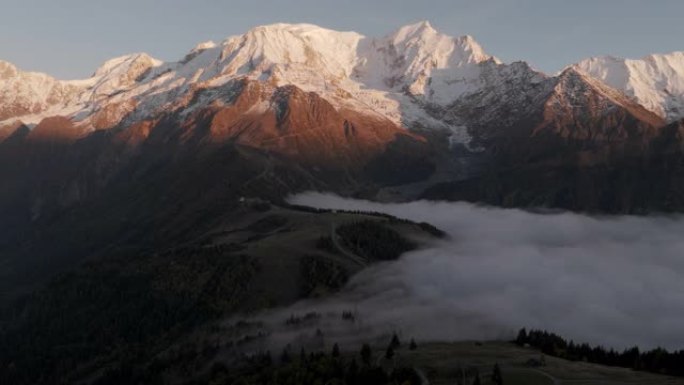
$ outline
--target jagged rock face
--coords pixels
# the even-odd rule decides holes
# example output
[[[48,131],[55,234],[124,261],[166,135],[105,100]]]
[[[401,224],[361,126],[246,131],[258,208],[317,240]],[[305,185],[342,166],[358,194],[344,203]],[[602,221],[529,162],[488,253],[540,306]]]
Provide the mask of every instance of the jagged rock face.
[[[457,120],[470,127],[474,137],[485,143],[502,139],[531,140],[536,137],[553,135],[566,140],[594,142],[617,142],[644,136],[648,137],[656,134],[657,129],[665,124],[664,120],[617,91],[575,70],[568,70],[557,77],[547,77],[532,70],[523,63],[516,63],[510,66],[493,65],[489,69],[490,76],[486,79],[494,79],[489,86],[455,103],[444,116]],[[507,72],[514,72],[516,76],[501,76]]]
[[[434,105],[433,110],[437,111],[441,119],[468,127],[472,136],[480,142],[488,138],[502,135],[507,136],[512,135],[511,128],[521,121],[528,120],[530,116],[538,112],[541,104],[553,87],[552,78],[532,69],[525,62],[518,62],[507,65],[489,61],[480,64],[482,86],[458,99],[444,109]]]
[[[568,70],[555,80],[555,84],[543,107],[543,121],[533,129],[533,135],[537,135],[547,132],[552,132],[566,139],[578,141],[589,141],[593,143],[614,143],[643,138],[647,140],[653,138],[659,128],[665,124],[664,120],[626,97],[622,94],[598,82],[594,81],[583,74],[574,70]]]

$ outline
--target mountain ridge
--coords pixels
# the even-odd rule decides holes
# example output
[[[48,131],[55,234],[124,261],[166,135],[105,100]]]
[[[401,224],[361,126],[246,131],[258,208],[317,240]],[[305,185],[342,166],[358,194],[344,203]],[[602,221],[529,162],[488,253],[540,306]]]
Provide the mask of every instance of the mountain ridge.
[[[188,89],[200,87],[219,87],[229,79],[244,76],[271,81],[278,85],[293,84],[307,91],[319,92],[339,108],[352,108],[368,114],[379,114],[405,126],[419,122],[446,128],[450,127],[432,119],[405,95],[406,91],[413,97],[420,96],[428,102],[438,101],[441,106],[470,88],[477,88],[477,64],[490,60],[499,63],[498,59],[485,54],[480,46],[469,36],[454,38],[438,33],[427,21],[400,28],[382,38],[368,38],[353,32],[338,32],[307,24],[278,24],[256,27],[243,35],[230,37],[219,44],[209,42],[200,44],[182,59],[174,63],[162,63],[144,54],[129,55],[112,59],[101,66],[90,79],[61,82],[77,88],[82,93],[76,102],[61,111],[47,108],[34,114],[15,114],[5,118],[5,126],[17,119],[28,124],[37,124],[44,116],[57,114],[73,116],[91,131],[95,127],[86,119],[101,110],[114,110],[120,104],[130,105],[130,99],[141,99],[145,94],[186,93]],[[144,62],[139,71],[129,73],[119,70],[112,77],[109,70],[131,60]],[[453,68],[457,71],[451,75],[464,83],[457,92],[447,91],[445,85],[453,80],[444,74],[444,69]],[[132,78],[142,84],[129,90]],[[169,104],[164,99],[157,98],[151,104]],[[107,100],[97,100],[96,96],[111,97]],[[432,82],[440,83],[441,87],[431,86]]]
[[[31,142],[51,143],[52,151],[89,138],[108,145],[105,155],[90,155],[92,164],[122,164],[137,154],[164,146],[202,151],[201,147],[241,146],[309,169],[319,178],[328,179],[323,171],[343,174],[352,194],[362,186],[373,189],[384,184],[439,183],[470,176],[493,159],[520,162],[549,156],[560,147],[565,154],[602,146],[609,152],[628,146],[642,151],[668,121],[622,90],[614,88],[579,66],[572,66],[556,76],[545,75],[524,62],[504,63],[484,50],[471,36],[451,37],[438,32],[427,21],[400,27],[382,38],[369,37],[353,32],[340,32],[309,24],[278,24],[259,26],[219,42],[199,43],[177,62],[162,62],[143,53],[121,56],[105,62],[86,80],[60,81],[47,77],[49,87],[71,87],[70,97],[40,104],[0,122],[0,150],[3,138],[13,138],[12,148],[29,162],[37,152]],[[14,96],[8,85],[26,85],[16,79],[27,75],[4,63],[4,95]],[[14,94],[33,89],[30,83]],[[12,134],[28,127],[29,134]],[[383,174],[382,168],[395,170]]]
[[[474,149],[472,118],[454,115],[454,111],[472,110],[471,99],[501,93],[517,99],[522,97],[505,90],[505,84],[525,79],[523,89],[550,77],[525,64],[506,64],[489,54],[470,36],[452,37],[439,33],[426,20],[401,27],[382,37],[367,37],[355,32],[340,32],[309,24],[276,24],[254,27],[244,34],[230,37],[219,43],[201,42],[177,62],[162,62],[144,53],[125,55],[105,61],[88,79],[60,81],[43,74],[22,72],[9,63],[3,61],[0,80],[0,98],[4,103],[4,111],[0,111],[0,131],[6,132],[19,124],[36,125],[44,118],[57,115],[71,118],[78,129],[76,135],[84,135],[97,130],[135,124],[170,109],[207,107],[214,101],[210,97],[203,105],[183,106],[183,100],[192,99],[198,89],[218,89],[232,79],[243,77],[270,82],[276,86],[294,85],[307,92],[317,92],[339,110],[354,110],[368,116],[378,115],[406,128],[428,128],[450,132],[450,142]],[[670,122],[684,115],[684,68],[670,83],[683,85],[675,90],[681,94],[663,96],[668,90],[653,84],[636,92],[630,84],[615,81],[611,71],[595,64],[606,59],[589,59],[569,67],[578,69],[625,94]],[[684,54],[673,53],[669,55],[675,58]]]

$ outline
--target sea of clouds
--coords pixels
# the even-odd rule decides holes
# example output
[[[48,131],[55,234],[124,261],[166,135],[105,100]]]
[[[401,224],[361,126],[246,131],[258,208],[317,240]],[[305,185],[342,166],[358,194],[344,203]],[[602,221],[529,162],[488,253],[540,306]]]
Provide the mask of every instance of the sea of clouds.
[[[677,216],[640,217],[632,216],[597,217],[571,213],[534,213],[520,210],[483,207],[465,203],[430,202],[424,201],[395,204],[384,204],[317,193],[306,193],[289,198],[291,203],[321,208],[376,211],[412,220],[432,223],[448,233],[447,239],[432,242],[419,250],[405,254],[397,261],[375,265],[357,274],[340,294],[321,301],[306,301],[276,312],[281,319],[288,314],[316,311],[324,314],[349,308],[360,315],[354,334],[360,336],[371,331],[398,330],[402,335],[424,340],[459,340],[512,338],[520,327],[547,329],[580,342],[601,344],[619,349],[635,345],[645,348],[660,346],[672,349],[684,349],[684,218]],[[350,332],[337,330],[338,335]]]

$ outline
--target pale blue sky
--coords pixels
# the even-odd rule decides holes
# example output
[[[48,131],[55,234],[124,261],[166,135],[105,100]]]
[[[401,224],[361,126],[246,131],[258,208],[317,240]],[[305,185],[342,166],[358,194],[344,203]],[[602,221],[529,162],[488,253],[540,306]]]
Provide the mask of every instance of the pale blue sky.
[[[92,0],[0,0],[0,58],[14,63],[24,69],[47,72],[59,78],[77,78],[89,76],[102,61],[114,56],[135,52],[146,52],[162,60],[177,60],[200,41],[211,40],[219,41],[225,37],[244,32],[253,26],[278,22],[305,22],[340,30],[354,30],[369,36],[382,36],[402,25],[421,20],[429,20],[436,29],[451,35],[471,34],[490,53],[507,62],[522,59],[539,69],[551,73],[585,57],[606,54],[627,57],[640,57],[650,53],[684,50],[684,0],[435,0],[348,0],[291,0],[287,1],[265,0],[238,1],[234,0],[120,0],[114,1]]]

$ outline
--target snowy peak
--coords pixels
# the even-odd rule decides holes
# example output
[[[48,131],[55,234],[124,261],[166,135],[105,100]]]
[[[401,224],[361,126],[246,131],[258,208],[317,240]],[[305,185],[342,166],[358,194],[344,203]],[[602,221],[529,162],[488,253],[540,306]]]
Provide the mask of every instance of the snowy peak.
[[[562,94],[575,100],[568,100],[577,108],[581,106],[591,108],[598,113],[611,113],[611,105],[619,106],[630,111],[642,120],[647,122],[654,126],[659,126],[665,123],[661,117],[646,108],[619,90],[612,87],[579,68],[573,67],[567,67],[556,79],[556,86],[553,90],[558,94]],[[602,99],[604,104],[600,106],[588,99],[593,94],[595,95],[594,100]]]
[[[4,80],[16,77],[18,72],[16,67],[12,64],[6,61],[0,60],[0,80]]]
[[[153,58],[144,52],[122,56],[108,60],[101,65],[95,72],[92,77],[97,78],[109,77],[114,74],[118,75],[127,73],[138,68],[157,66],[162,64],[162,62]]]
[[[398,51],[403,51],[406,49],[423,47],[433,45],[434,47],[434,42],[446,36],[442,35],[436,30],[432,26],[429,22],[425,21],[401,27],[386,37],[386,40],[392,45],[396,47]]]
[[[0,61],[0,121],[26,115],[39,114],[52,108],[62,108],[75,100],[82,88],[67,82],[61,82],[45,74],[34,72],[23,72],[11,63],[4,61]]]
[[[492,59],[493,57],[485,53],[483,49],[471,36],[467,35],[456,38],[439,33],[429,22],[423,21],[418,23],[401,27],[387,38],[397,51],[402,52],[408,57],[415,57],[422,60],[429,58],[437,61],[436,67],[443,68],[449,65],[456,65],[468,63],[477,63]]]
[[[127,55],[108,60],[100,67],[96,70],[91,79],[93,83],[93,94],[97,96],[107,96],[128,88],[137,82],[151,68],[160,66],[164,63],[144,53],[137,54]]]
[[[370,86],[406,92],[414,96],[424,97],[429,103],[449,104],[462,95],[477,87],[481,74],[480,64],[489,61],[500,63],[496,58],[485,53],[481,46],[470,35],[456,38],[438,32],[426,21],[399,28],[393,33],[381,39],[371,39],[362,47],[360,65],[356,70],[360,78]]]
[[[424,20],[416,23],[400,27],[397,31],[393,34],[395,41],[400,41],[422,36],[427,35],[434,35],[438,33],[432,26],[428,21]]]
[[[217,44],[213,41],[206,41],[196,45],[190,52],[188,55],[196,55],[201,53],[206,50],[216,48]],[[187,55],[186,58],[188,57]]]
[[[494,57],[487,55],[479,44],[470,36],[455,38],[439,33],[427,21],[403,27],[382,38],[369,38],[354,32],[340,32],[308,24],[277,24],[255,27],[243,35],[230,37],[219,44],[204,43],[196,47],[178,63],[164,64],[147,77],[153,79],[157,73],[166,85],[175,84],[204,87],[219,87],[237,78],[244,77],[269,83],[274,86],[294,85],[308,92],[315,92],[327,99],[337,108],[353,109],[374,115],[381,115],[397,123],[409,126],[419,118],[430,120],[425,113],[409,105],[416,100],[445,107],[460,97],[476,91],[482,86],[483,67],[501,64]],[[405,113],[404,108],[410,108],[412,113]]]
[[[134,54],[119,57],[106,61],[90,78],[83,80],[61,81],[45,74],[32,72],[23,72],[10,63],[0,60],[0,121],[9,121],[20,120],[35,124],[39,122],[46,117],[59,115],[68,116],[83,110],[91,110],[96,108],[91,103],[106,99],[110,96],[133,88],[145,73],[152,67],[160,66],[162,62],[152,58],[146,54]]]
[[[469,36],[455,38],[439,33],[426,21],[402,27],[383,38],[369,38],[354,32],[340,32],[309,24],[277,24],[255,27],[242,35],[230,37],[220,43],[206,42],[196,46],[178,62],[163,63],[145,54],[126,55],[106,61],[89,79],[55,83],[76,90],[76,96],[64,101],[70,107],[61,112],[66,116],[78,116],[78,121],[90,126],[89,116],[98,111],[117,111],[116,116],[130,115],[130,119],[141,119],[183,104],[196,89],[221,87],[232,80],[243,77],[268,83],[274,86],[294,85],[308,92],[316,92],[330,101],[338,108],[362,109],[367,113],[383,115],[398,123],[408,116],[399,110],[416,98],[432,104],[448,105],[461,96],[477,90],[481,86],[482,62],[499,62],[488,54]],[[41,108],[25,108],[6,113],[6,117],[23,117],[24,113],[39,114],[46,110],[43,102]],[[1,66],[3,76],[14,75],[15,69],[8,64]],[[34,116],[27,120],[37,124],[44,116]],[[34,98],[29,95],[26,99],[29,105]]]
[[[362,36],[353,32],[342,32],[334,31],[308,24],[275,24],[254,28],[241,36],[230,38],[223,43],[221,53],[222,63],[225,67],[222,71],[222,75],[233,75],[241,73],[264,73],[269,74],[276,70],[287,70],[290,66],[294,70],[305,67],[314,72],[321,72],[335,76],[348,76],[355,63],[356,57],[356,47]]]
[[[684,117],[684,52],[674,52],[669,54],[650,55],[638,60],[620,58],[609,56],[590,58],[573,65],[592,76],[621,91],[628,95],[648,109],[665,118],[670,122]]]
[[[427,21],[402,27],[383,38],[368,38],[354,32],[339,32],[308,24],[278,24],[256,27],[244,35],[230,38],[222,43],[216,67],[220,68],[220,76],[247,75],[261,80],[270,79],[279,85],[294,84],[311,91],[339,86],[344,80],[350,80],[375,89],[405,92],[430,98],[439,103],[452,102],[455,96],[466,90],[462,87],[455,86],[456,92],[444,92],[443,88],[453,83],[468,82],[479,76],[478,64],[489,61],[500,63],[497,59],[485,53],[481,46],[470,36],[455,38],[439,33]],[[430,79],[437,80],[434,87],[430,87]],[[200,55],[191,52],[193,58]]]

